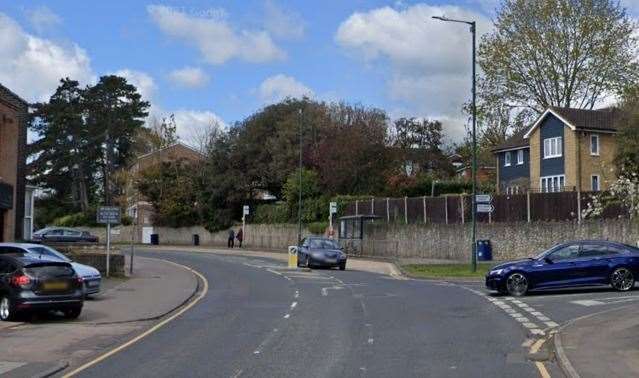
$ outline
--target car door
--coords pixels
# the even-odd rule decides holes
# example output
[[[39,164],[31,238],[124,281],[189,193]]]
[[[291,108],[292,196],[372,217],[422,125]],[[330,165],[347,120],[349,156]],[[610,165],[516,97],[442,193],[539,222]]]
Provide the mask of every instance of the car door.
[[[81,238],[82,234],[80,231],[72,230],[63,230],[64,241],[69,242],[76,242],[81,241]]]
[[[46,241],[57,242],[65,241],[62,239],[64,238],[62,229],[52,229],[44,234],[43,237]]]
[[[579,265],[577,282],[581,284],[606,284],[609,267],[612,260],[614,251],[611,247],[604,244],[594,243],[584,243],[581,249],[578,264]]]
[[[307,260],[308,254],[308,240],[309,239],[306,238],[302,239],[302,240],[298,250],[298,261],[300,262],[304,262],[304,264]]]
[[[561,245],[544,257],[544,265],[536,273],[537,281],[535,286],[538,288],[548,288],[574,285],[573,281],[578,277],[578,272],[579,268],[578,263],[580,246],[578,243]]]

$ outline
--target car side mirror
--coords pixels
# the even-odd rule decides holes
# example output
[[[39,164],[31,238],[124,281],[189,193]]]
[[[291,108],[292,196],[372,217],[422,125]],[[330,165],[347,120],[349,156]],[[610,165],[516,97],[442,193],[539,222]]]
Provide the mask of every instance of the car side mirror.
[[[553,260],[551,258],[547,257],[545,257],[544,260],[546,263],[551,264],[553,263]]]

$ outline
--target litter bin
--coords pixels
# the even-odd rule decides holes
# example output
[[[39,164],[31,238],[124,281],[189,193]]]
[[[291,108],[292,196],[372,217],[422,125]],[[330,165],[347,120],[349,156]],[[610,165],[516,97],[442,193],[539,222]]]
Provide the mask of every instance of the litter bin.
[[[151,234],[150,236],[150,240],[152,245],[159,245],[159,234]]]
[[[200,242],[199,234],[193,234],[193,245],[195,246],[199,246]]]
[[[477,243],[477,257],[479,261],[491,261],[492,259],[492,248],[490,240],[478,240]]]

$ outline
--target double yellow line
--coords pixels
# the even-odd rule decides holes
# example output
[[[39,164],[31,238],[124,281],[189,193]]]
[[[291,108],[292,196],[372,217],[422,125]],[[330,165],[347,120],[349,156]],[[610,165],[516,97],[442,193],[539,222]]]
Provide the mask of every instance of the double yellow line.
[[[180,267],[190,271],[203,281],[203,288],[196,298],[183,307],[173,315],[167,318],[141,334],[105,353],[64,375],[63,378],[72,377],[85,370],[103,361],[113,355],[116,354],[158,330],[184,313],[194,306],[207,294],[209,286],[207,279],[199,272],[189,267],[169,261],[163,260],[164,261]]]

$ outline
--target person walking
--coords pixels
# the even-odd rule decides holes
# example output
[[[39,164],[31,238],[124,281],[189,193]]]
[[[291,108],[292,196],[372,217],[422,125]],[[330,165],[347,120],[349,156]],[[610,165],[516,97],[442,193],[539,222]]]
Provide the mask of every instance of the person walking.
[[[233,248],[234,246],[235,233],[233,229],[229,229],[228,238],[227,248]]]
[[[236,238],[238,240],[239,246],[237,247],[241,248],[242,247],[243,235],[243,229],[241,228],[237,231]]]

